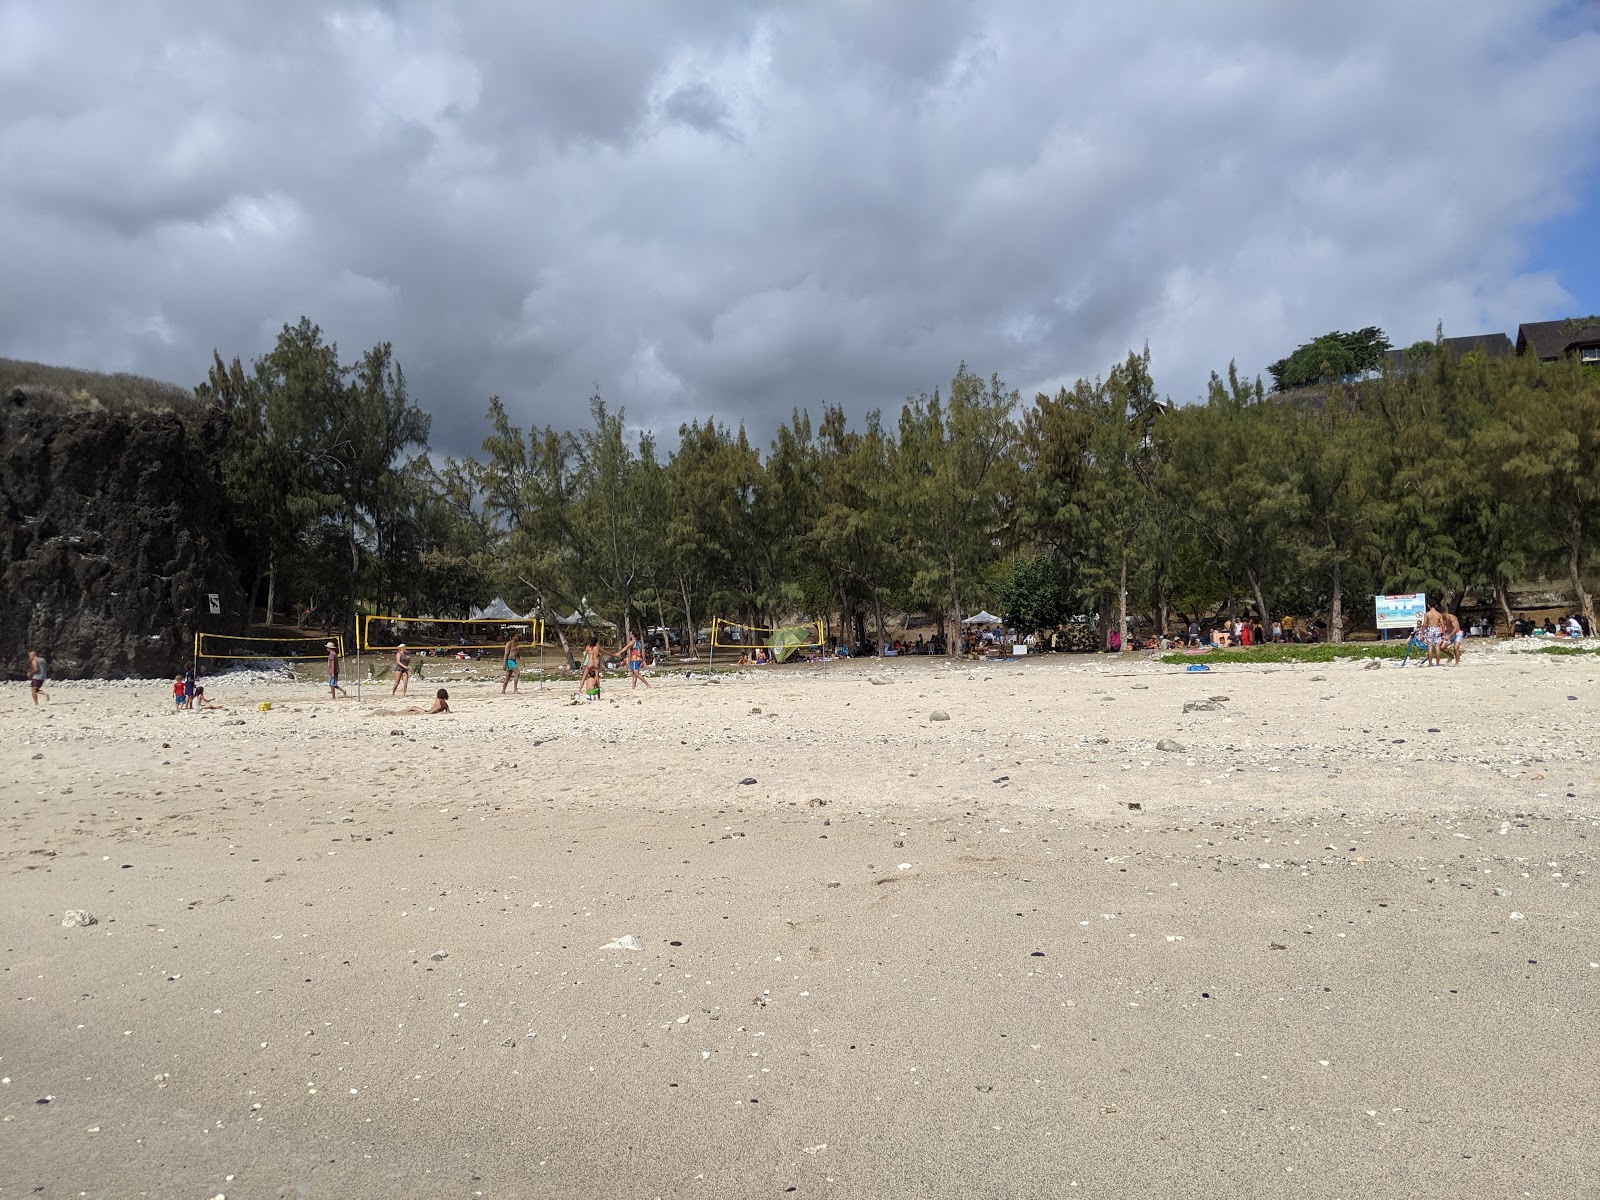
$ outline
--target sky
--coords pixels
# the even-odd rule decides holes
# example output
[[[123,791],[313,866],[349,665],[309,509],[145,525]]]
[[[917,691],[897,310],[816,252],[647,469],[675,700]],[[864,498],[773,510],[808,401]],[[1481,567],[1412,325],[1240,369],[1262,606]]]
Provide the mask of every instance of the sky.
[[[197,384],[215,351],[249,361],[306,314],[350,360],[389,340],[443,452],[474,452],[491,394],[523,425],[581,426],[594,392],[673,446],[680,423],[715,416],[765,442],[793,409],[840,403],[855,417],[947,383],[961,362],[1031,395],[1098,373],[1148,343],[1157,387],[1180,404],[1203,396],[1208,375],[1235,360],[1247,378],[1317,334],[1380,324],[1400,346],[1434,333],[1514,332],[1520,322],[1600,312],[1600,7],[1594,0],[1358,0],[1338,6],[1262,3],[813,2],[374,3],[0,0],[0,355]]]

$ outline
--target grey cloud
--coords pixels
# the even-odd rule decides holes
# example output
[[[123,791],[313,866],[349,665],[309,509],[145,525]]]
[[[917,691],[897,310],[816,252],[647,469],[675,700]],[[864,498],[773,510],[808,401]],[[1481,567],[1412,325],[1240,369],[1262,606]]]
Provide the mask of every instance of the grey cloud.
[[[213,349],[250,358],[304,312],[352,355],[376,340],[391,340],[446,452],[475,448],[487,396],[498,392],[523,423],[578,423],[593,389],[664,435],[689,416],[742,420],[763,440],[792,407],[838,402],[858,414],[941,384],[961,360],[1028,390],[1098,372],[1148,339],[1162,389],[1188,400],[1233,356],[1247,373],[1323,329],[1381,323],[1401,341],[1429,333],[1436,319],[1463,333],[1558,312],[1567,300],[1551,277],[1523,267],[1522,228],[1561,209],[1600,155],[1588,114],[1600,108],[1593,62],[1600,35],[1565,6],[1384,5],[1372,0],[1335,21],[1275,3],[1167,7],[1158,21],[1132,7],[885,3],[806,7],[731,4],[123,6],[0,5],[0,265],[0,353],[198,381]]]

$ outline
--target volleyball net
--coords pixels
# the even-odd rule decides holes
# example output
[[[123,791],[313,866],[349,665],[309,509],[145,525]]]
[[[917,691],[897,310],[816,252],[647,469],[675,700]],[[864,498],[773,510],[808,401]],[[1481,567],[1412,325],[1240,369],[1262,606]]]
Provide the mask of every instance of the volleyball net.
[[[203,632],[194,634],[194,659],[207,659],[281,661],[313,661],[325,658],[328,652],[327,643],[332,641],[342,657],[344,652],[343,638],[340,634],[252,636]]]
[[[359,622],[360,646],[365,651],[395,651],[403,644],[409,649],[436,651],[465,651],[500,650],[515,632],[524,645],[542,645],[544,638],[544,622],[534,618],[505,620],[493,618],[460,619],[385,615],[367,615]]]
[[[771,651],[776,661],[783,661],[797,650],[822,646],[825,641],[824,627],[821,620],[797,625],[765,627],[726,621],[720,618],[713,618],[711,644],[714,649],[746,651],[761,648]]]

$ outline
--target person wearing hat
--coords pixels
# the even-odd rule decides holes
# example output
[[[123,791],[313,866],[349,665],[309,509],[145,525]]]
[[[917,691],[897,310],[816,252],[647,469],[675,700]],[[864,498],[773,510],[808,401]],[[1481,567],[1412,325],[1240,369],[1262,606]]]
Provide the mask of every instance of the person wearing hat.
[[[397,647],[394,660],[395,664],[395,679],[391,689],[391,697],[398,691],[401,696],[407,694],[410,671],[410,657],[406,644],[402,643]]]
[[[340,660],[337,643],[328,640],[324,645],[328,651],[328,685],[330,689],[330,699],[336,699],[341,695],[348,695],[339,684]]]

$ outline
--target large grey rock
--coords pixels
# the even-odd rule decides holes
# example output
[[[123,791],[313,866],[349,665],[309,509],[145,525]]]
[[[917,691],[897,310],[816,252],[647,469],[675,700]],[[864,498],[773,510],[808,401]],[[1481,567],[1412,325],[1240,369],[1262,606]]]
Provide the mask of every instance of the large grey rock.
[[[0,399],[0,658],[17,662],[30,647],[44,651],[53,676],[61,678],[167,677],[190,654],[194,630],[238,631],[244,627],[244,601],[228,551],[229,530],[216,467],[227,427],[225,414],[187,398],[175,386],[164,401],[110,406],[25,382]],[[27,377],[28,364],[6,363],[9,375]],[[211,616],[206,597],[217,593],[223,613]]]

